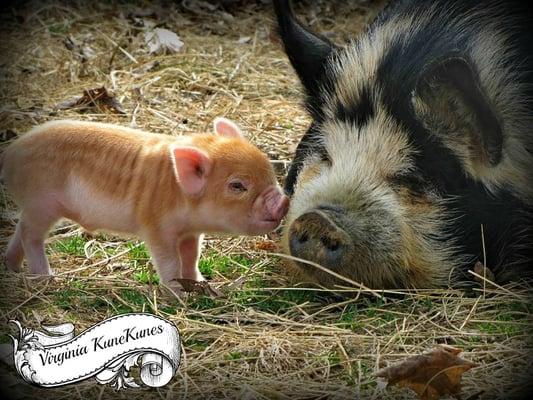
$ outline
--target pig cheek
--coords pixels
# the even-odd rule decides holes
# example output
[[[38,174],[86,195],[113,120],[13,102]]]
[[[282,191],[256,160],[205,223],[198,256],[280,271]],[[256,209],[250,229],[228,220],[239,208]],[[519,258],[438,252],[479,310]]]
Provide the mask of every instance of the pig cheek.
[[[250,199],[243,197],[235,199],[235,196],[228,196],[223,204],[218,205],[217,214],[220,221],[224,229],[239,234],[248,233],[249,227],[252,223],[253,217],[253,210],[254,204]]]

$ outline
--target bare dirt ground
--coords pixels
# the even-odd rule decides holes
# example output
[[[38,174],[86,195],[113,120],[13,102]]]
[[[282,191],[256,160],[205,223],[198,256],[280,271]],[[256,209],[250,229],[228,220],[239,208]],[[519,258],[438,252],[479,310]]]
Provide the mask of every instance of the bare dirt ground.
[[[381,388],[373,374],[380,368],[445,343],[463,349],[463,357],[479,365],[463,376],[462,398],[497,399],[519,398],[529,384],[531,390],[532,348],[531,287],[525,283],[499,287],[487,284],[468,292],[453,289],[426,291],[366,292],[348,288],[353,297],[342,297],[328,290],[293,284],[286,275],[282,259],[264,250],[279,251],[271,238],[207,238],[201,264],[202,272],[226,297],[214,299],[198,294],[181,301],[157,284],[148,255],[140,242],[108,236],[89,237],[67,221],[50,233],[48,255],[56,277],[38,282],[22,274],[0,272],[1,343],[10,343],[8,320],[13,319],[36,329],[42,323],[74,322],[78,333],[105,318],[124,312],[141,311],[157,314],[175,323],[182,336],[182,361],[175,380],[161,389],[128,389],[117,392],[92,380],[56,389],[38,389],[22,383],[12,367],[2,364],[2,391],[14,398],[73,399],[201,398],[292,399],[316,398],[415,399],[415,393],[403,388]],[[156,3],[82,2],[31,2],[2,9],[0,36],[0,132],[3,146],[33,125],[50,120],[67,118],[110,122],[173,135],[210,131],[214,117],[223,115],[238,122],[252,141],[277,161],[281,181],[285,166],[309,120],[300,106],[299,84],[272,30],[272,13],[268,1],[248,1]],[[340,45],[363,29],[383,4],[364,1],[303,2],[295,9],[312,28],[324,32]],[[59,109],[55,106],[90,89],[105,86],[123,106],[123,115],[100,105],[86,109]],[[160,26],[178,34],[184,45],[178,53],[149,54],[144,32]],[[0,248],[4,251],[17,219],[16,209],[1,186]]]

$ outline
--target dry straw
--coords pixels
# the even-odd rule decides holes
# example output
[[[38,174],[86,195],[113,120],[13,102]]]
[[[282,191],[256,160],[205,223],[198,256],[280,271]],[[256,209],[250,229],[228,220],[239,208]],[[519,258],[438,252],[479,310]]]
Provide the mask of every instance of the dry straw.
[[[381,367],[432,348],[436,343],[448,343],[463,349],[463,357],[480,365],[464,375],[464,398],[483,390],[480,398],[508,398],[522,389],[531,372],[531,287],[525,284],[495,286],[486,281],[477,291],[444,290],[375,292],[349,283],[335,291],[294,285],[287,279],[281,258],[256,249],[263,238],[209,238],[204,253],[215,259],[231,256],[233,273],[214,273],[212,282],[227,293],[224,299],[191,298],[181,301],[159,286],[138,281],[130,254],[136,250],[125,240],[112,237],[86,239],[82,255],[71,255],[50,249],[50,259],[57,276],[36,282],[27,276],[1,272],[0,295],[2,324],[13,318],[30,327],[38,327],[41,320],[49,323],[74,322],[78,332],[105,318],[127,309],[154,312],[176,323],[183,338],[183,360],[176,379],[163,389],[116,391],[89,381],[64,388],[41,390],[22,384],[10,367],[2,367],[6,389],[21,396],[56,399],[123,398],[241,398],[252,399],[355,398],[394,399],[415,397],[409,391],[392,388],[382,392],[372,374]],[[279,44],[273,38],[270,7],[259,1],[229,1],[226,11],[205,2],[123,5],[107,2],[65,4],[41,1],[4,10],[0,27],[1,81],[0,131],[23,132],[31,126],[51,119],[68,118],[113,122],[177,136],[209,130],[216,115],[230,117],[242,125],[248,137],[276,160],[281,174],[309,120],[301,108],[298,83]],[[381,5],[367,2],[310,2],[314,7],[296,9],[315,28],[337,34],[332,38],[340,43],[360,30]],[[54,109],[54,105],[101,85],[112,91],[127,112],[124,116],[96,108],[85,111]],[[185,45],[178,54],[148,55],[143,32],[154,24],[177,33]],[[0,194],[3,209],[0,230],[0,244],[4,250],[16,217],[16,210],[1,187]],[[78,227],[64,224],[51,233],[50,245],[81,234]]]

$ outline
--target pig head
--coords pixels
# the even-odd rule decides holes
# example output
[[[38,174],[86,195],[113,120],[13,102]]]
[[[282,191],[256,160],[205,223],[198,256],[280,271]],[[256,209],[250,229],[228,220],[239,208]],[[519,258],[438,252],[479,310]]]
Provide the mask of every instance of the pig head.
[[[194,228],[203,232],[243,234],[253,235],[266,233],[276,228],[288,210],[289,200],[278,185],[272,168],[266,156],[244,138],[239,128],[229,120],[217,118],[214,123],[214,130],[218,137],[215,141],[211,135],[195,137],[191,148],[175,147],[172,154],[179,184],[188,197]]]

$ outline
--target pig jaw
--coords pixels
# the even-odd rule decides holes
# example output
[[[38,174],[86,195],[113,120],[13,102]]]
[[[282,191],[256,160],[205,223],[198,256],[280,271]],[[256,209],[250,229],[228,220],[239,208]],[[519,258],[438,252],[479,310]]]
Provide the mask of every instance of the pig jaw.
[[[275,229],[279,224],[288,211],[289,205],[289,198],[281,192],[280,188],[276,185],[272,185],[265,190],[258,196],[254,202],[251,215],[246,233],[254,235],[263,234],[267,233]]]

